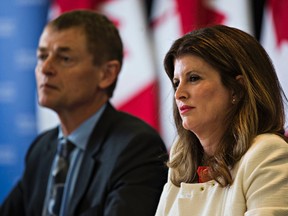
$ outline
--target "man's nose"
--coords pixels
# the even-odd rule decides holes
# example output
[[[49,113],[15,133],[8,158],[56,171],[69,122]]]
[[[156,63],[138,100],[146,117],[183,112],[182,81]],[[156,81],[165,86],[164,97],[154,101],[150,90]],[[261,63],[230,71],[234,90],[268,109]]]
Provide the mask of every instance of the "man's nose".
[[[40,69],[43,74],[48,75],[54,75],[56,72],[55,63],[52,57],[49,57],[44,60],[43,61],[41,64]]]

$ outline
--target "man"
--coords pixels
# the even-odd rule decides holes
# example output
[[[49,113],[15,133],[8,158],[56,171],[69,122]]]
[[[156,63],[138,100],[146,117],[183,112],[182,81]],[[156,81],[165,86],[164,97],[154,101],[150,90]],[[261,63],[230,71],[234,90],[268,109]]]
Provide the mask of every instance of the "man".
[[[63,14],[46,26],[40,38],[37,54],[38,59],[35,71],[36,75],[39,104],[55,111],[60,119],[60,126],[38,136],[31,146],[26,157],[26,168],[22,177],[1,206],[0,216],[29,216],[64,215],[74,216],[78,215],[137,216],[144,216],[154,215],[163,186],[166,181],[167,170],[164,163],[167,158],[166,149],[159,135],[149,126],[140,120],[127,114],[115,110],[109,102],[113,92],[122,63],[123,51],[122,43],[118,32],[114,25],[104,16],[90,11],[79,10]],[[62,140],[69,140],[68,144]]]

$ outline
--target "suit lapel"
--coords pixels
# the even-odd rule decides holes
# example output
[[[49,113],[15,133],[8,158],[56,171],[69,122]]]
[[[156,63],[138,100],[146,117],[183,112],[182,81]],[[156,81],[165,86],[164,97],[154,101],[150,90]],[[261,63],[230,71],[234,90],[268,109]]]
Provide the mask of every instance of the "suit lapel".
[[[29,171],[29,173],[33,173],[33,172],[38,176],[34,179],[37,179],[37,184],[35,181],[34,183],[30,182],[30,184],[33,184],[33,187],[36,187],[33,191],[35,194],[33,203],[36,213],[37,211],[42,212],[43,207],[46,195],[48,181],[49,179],[50,171],[56,151],[57,143],[57,139],[58,129],[55,129],[50,132],[45,134],[38,139],[35,143],[38,146],[34,147],[38,149],[32,149],[36,151],[37,152],[33,155],[37,155],[39,157],[35,160],[40,164],[37,165],[38,169],[37,173],[33,170]],[[42,147],[45,146],[44,148]]]
[[[98,122],[95,126],[89,140],[86,151],[85,151],[82,163],[79,171],[74,190],[71,202],[70,204],[69,215],[74,215],[77,207],[79,203],[87,191],[91,182],[97,171],[97,163],[98,165],[97,155],[101,150],[105,141],[106,136],[108,135],[109,129],[112,123],[111,120],[111,116],[115,115],[115,111],[113,107],[108,103],[106,108]]]

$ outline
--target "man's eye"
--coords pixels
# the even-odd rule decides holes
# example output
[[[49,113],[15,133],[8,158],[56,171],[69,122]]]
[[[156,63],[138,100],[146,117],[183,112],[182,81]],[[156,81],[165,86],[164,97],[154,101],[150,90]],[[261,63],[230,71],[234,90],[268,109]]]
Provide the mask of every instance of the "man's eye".
[[[47,55],[45,54],[39,54],[38,56],[37,54],[37,59],[41,61],[45,60],[47,57]]]
[[[66,56],[62,56],[61,59],[65,62],[70,62],[71,60],[71,58]]]

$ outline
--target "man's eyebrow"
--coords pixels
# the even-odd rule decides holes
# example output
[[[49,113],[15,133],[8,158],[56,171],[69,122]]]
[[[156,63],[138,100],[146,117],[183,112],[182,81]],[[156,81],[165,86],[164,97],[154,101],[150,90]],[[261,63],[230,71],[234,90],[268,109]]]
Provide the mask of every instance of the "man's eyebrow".
[[[38,47],[37,50],[39,52],[45,52],[47,49],[44,47]]]
[[[59,52],[67,52],[73,50],[69,47],[59,47],[59,49],[58,47],[56,51]],[[38,47],[37,51],[42,52],[46,52],[48,49],[45,47]]]

